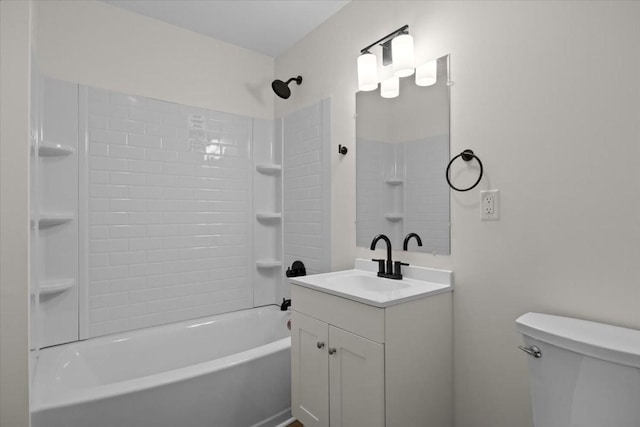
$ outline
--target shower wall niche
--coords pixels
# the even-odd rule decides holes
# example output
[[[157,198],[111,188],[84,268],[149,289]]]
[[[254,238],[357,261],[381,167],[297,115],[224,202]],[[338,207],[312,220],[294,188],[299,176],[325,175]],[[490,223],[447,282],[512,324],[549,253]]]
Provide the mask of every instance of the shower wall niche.
[[[31,293],[32,333],[31,346],[35,348],[78,340],[79,291],[78,246],[79,227],[78,217],[78,85],[56,80],[35,78],[41,96],[34,100],[40,107],[37,116],[36,136],[32,142],[31,157],[32,192],[31,197]]]
[[[276,121],[208,110],[49,79],[42,80],[42,139],[34,146],[33,224],[33,283],[32,311],[34,348],[182,320],[280,302],[288,294],[283,271],[294,259],[303,259],[313,271],[324,271],[328,268],[328,210],[321,211],[328,196],[329,163],[321,148],[328,140],[328,102],[311,108],[315,115],[304,111]],[[291,174],[283,170],[283,158],[290,162]],[[283,186],[289,211],[283,210]],[[285,248],[290,259],[283,262]],[[284,225],[289,214],[291,225]],[[288,134],[290,141],[282,148]]]

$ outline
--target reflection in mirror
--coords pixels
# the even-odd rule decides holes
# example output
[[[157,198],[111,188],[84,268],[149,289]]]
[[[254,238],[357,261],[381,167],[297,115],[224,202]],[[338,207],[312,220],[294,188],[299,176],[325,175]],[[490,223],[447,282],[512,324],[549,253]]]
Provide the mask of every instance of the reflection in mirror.
[[[416,233],[422,238],[423,246],[418,247],[414,238],[410,242],[407,250],[443,254],[450,254],[450,213],[449,188],[446,181],[445,172],[449,158],[449,55],[437,59],[437,82],[431,86],[422,87],[416,85],[414,76],[400,79],[400,95],[396,98],[387,99],[381,97],[378,91],[358,92],[356,96],[356,238],[357,246],[368,247],[376,234],[384,233],[390,238],[394,249],[401,250],[404,238],[408,233]]]

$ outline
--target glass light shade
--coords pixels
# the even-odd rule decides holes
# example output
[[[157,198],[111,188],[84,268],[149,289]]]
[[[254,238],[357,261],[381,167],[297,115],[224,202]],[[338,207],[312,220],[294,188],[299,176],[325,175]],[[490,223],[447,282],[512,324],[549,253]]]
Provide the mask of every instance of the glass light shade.
[[[359,56],[357,61],[358,75],[358,82],[359,90],[364,91],[371,91],[377,89],[378,85],[377,60],[375,55],[370,53],[366,53]]]
[[[399,77],[394,76],[384,80],[381,84],[381,96],[384,98],[396,98],[399,94]]]
[[[401,77],[411,76],[414,72],[414,48],[413,37],[408,34],[403,34],[395,37],[392,41],[392,59],[394,76]]]
[[[417,67],[416,70],[415,81],[416,85],[421,86],[430,86],[436,83],[437,79],[437,60],[433,60]]]

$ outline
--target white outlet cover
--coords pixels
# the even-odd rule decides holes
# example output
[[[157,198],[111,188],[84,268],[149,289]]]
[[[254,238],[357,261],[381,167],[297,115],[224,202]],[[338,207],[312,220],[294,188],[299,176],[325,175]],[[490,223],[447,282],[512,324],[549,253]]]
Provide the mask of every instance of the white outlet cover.
[[[480,191],[480,198],[481,220],[486,221],[490,221],[499,220],[499,209],[500,205],[499,194],[499,190],[495,189],[496,190],[490,190]]]

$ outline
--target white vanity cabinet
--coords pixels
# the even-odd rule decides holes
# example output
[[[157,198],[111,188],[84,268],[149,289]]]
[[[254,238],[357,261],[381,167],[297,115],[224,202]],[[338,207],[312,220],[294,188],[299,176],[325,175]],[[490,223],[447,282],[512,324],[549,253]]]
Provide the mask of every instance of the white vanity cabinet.
[[[374,427],[384,427],[384,344],[374,342],[293,310],[292,315],[292,365],[297,377],[293,384],[293,398],[292,405],[296,408],[295,415],[306,426],[337,426],[364,425]]]
[[[452,423],[452,334],[451,291],[383,307],[379,307],[292,283],[292,414],[306,427],[402,427],[407,426],[450,427]]]

